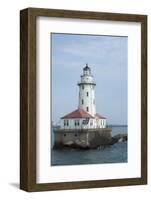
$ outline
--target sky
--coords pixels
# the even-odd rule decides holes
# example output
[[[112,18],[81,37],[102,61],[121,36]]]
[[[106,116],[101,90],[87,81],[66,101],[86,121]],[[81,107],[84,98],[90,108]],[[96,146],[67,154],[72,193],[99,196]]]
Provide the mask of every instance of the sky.
[[[80,75],[82,74],[83,66],[84,68],[87,62],[89,66],[96,82],[96,111],[107,118],[107,124],[127,124],[127,100],[128,96],[127,91],[128,55],[128,37],[114,36],[92,35],[69,34],[55,33],[51,33],[50,39],[51,41],[51,53],[50,58],[51,62],[52,82],[52,121],[58,122],[61,117],[69,113],[78,108],[78,95],[79,89],[77,84],[80,79]]]

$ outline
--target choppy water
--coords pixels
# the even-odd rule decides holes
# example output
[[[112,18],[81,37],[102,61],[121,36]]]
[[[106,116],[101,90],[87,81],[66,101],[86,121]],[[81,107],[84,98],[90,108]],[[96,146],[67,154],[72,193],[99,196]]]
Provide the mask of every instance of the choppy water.
[[[115,144],[100,150],[96,149],[90,150],[83,150],[73,149],[55,150],[51,149],[51,165],[55,166],[64,165],[73,165],[88,164],[92,164],[111,163],[122,163],[127,162],[127,141],[125,142],[119,142]],[[112,135],[115,135],[119,133],[127,133],[127,127],[113,127],[112,130]]]

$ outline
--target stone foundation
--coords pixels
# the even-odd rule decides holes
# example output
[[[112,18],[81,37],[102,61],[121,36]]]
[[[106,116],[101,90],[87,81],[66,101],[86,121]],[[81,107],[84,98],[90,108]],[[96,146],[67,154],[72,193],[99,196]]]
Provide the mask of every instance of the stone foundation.
[[[108,128],[104,128],[100,129],[82,129],[78,130],[72,129],[64,130],[66,129],[54,129],[54,147],[52,148],[62,148],[66,147],[77,148],[90,149],[97,148],[103,146],[109,145],[111,143],[112,137],[111,132],[112,134],[112,129]]]

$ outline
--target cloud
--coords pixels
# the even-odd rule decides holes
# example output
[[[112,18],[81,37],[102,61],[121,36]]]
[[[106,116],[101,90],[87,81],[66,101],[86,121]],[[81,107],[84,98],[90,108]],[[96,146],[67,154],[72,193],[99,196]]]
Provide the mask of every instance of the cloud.
[[[74,40],[67,40],[60,42],[56,48],[56,50],[57,52],[62,54],[63,55],[73,56],[80,57],[85,57],[102,58],[108,55],[108,56],[112,55],[119,56],[121,51],[122,41],[126,39],[125,37],[118,37],[100,36],[96,36],[98,37],[92,36],[76,36],[75,34],[75,37],[78,37]]]
[[[120,37],[98,36],[81,36],[73,35],[73,36],[68,38],[68,37],[61,34],[57,34],[57,38],[55,37],[56,41],[60,41],[53,44],[55,44],[53,50],[53,61],[55,65],[64,67],[70,69],[76,70],[78,66],[82,67],[87,62],[91,65],[100,67],[97,70],[101,69],[102,70],[109,68],[114,68],[118,70],[120,70],[121,69],[123,65],[127,64],[127,37]]]

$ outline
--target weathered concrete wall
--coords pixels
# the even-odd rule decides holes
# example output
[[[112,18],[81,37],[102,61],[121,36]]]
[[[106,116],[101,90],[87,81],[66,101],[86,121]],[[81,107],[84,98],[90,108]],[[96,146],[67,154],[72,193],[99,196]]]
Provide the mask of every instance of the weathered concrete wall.
[[[83,129],[79,130],[72,129],[74,130],[55,129],[54,132],[54,148],[61,148],[65,146],[69,146],[77,148],[96,148],[103,145],[108,145],[111,141],[111,133],[112,129],[108,128],[103,128],[101,129],[91,129],[87,130]]]

